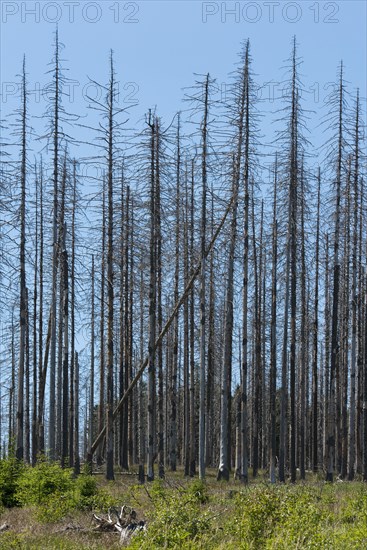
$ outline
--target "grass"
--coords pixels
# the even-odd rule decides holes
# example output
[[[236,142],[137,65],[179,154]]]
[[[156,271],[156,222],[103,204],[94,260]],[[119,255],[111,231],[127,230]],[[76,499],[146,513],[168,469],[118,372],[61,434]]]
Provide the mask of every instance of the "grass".
[[[361,482],[325,484],[322,480],[310,475],[307,482],[272,486],[261,475],[246,486],[234,481],[228,483],[215,481],[216,471],[208,471],[206,483],[196,480],[185,479],[180,471],[176,473],[168,473],[167,479],[140,486],[135,475],[117,474],[115,482],[106,482],[102,476],[96,476],[98,487],[104,497],[93,502],[89,509],[68,508],[56,522],[39,514],[39,505],[30,505],[23,507],[3,508],[0,514],[0,524],[7,523],[11,529],[0,534],[0,548],[4,550],[13,548],[39,550],[73,550],[119,548],[118,535],[113,533],[92,533],[92,508],[98,509],[104,504],[127,504],[137,510],[138,518],[148,520],[148,532],[132,537],[130,545],[132,549],[178,548],[189,549],[270,549],[299,549],[362,550],[367,547],[367,485]],[[67,529],[71,526],[81,526],[84,530]]]

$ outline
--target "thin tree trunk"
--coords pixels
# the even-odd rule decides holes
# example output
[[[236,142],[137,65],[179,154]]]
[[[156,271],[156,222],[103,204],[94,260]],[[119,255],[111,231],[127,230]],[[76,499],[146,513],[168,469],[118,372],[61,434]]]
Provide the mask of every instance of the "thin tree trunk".
[[[341,443],[342,449],[340,474],[342,479],[346,478],[348,470],[348,382],[349,348],[349,301],[350,287],[349,289],[350,271],[349,267],[350,259],[350,225],[351,219],[350,215],[351,203],[351,167],[349,164],[347,179],[347,190],[345,219],[344,226],[344,251],[343,282],[342,305],[342,327],[341,382]]]
[[[327,461],[327,466],[326,481],[332,482],[335,465],[335,446],[336,428],[335,407],[336,385],[336,375],[339,369],[339,324],[338,320],[339,308],[339,280],[340,274],[339,251],[340,217],[341,187],[342,154],[343,132],[343,67],[341,64],[340,74],[339,93],[338,150],[337,161],[336,186],[335,224],[334,241],[333,278],[332,321],[331,346],[330,377],[330,397],[328,410]]]
[[[207,141],[208,135],[209,97],[209,73],[205,79],[204,92],[204,110],[202,128],[202,160],[201,164],[202,176],[202,201],[201,224],[201,263],[200,286],[200,353],[199,386],[199,479],[205,479],[205,396],[206,362],[205,358],[206,350],[206,341],[205,337],[206,329],[206,258],[205,254],[206,242],[206,207],[207,185]]]
[[[367,404],[367,339],[367,274],[365,280],[365,308],[364,331],[364,353],[363,376],[363,404],[362,433],[362,439],[363,443],[362,452],[363,479],[366,483],[367,479]]]
[[[68,400],[69,382],[69,299],[68,276],[68,256],[66,248],[65,237],[66,225],[63,232],[63,239],[64,239],[62,252],[63,264],[63,347],[63,369],[62,367],[63,379],[62,408],[62,449],[61,462],[62,466],[66,466],[66,460],[68,456],[69,432],[69,423],[68,414],[69,398]]]
[[[16,458],[21,461],[24,456],[24,381],[26,334],[26,319],[27,315],[26,296],[26,279],[25,256],[26,237],[25,230],[26,198],[26,164],[27,160],[26,141],[27,94],[26,87],[25,64],[25,56],[23,59],[22,82],[22,125],[21,136],[22,141],[21,150],[21,171],[20,175],[21,191],[20,220],[20,318],[19,364],[18,377],[17,414],[16,443]]]
[[[282,354],[281,386],[280,399],[280,419],[279,464],[279,481],[284,483],[285,481],[286,460],[287,420],[288,385],[288,336],[289,314],[289,294],[290,278],[289,274],[290,266],[290,247],[287,243],[286,270],[285,295],[284,310],[284,326],[283,331]],[[288,223],[288,238],[287,242],[289,243],[289,233],[290,229]]]
[[[306,285],[307,276],[306,272],[305,233],[305,220],[304,211],[305,207],[304,172],[304,159],[302,159],[301,176],[301,312],[300,343],[301,347],[300,352],[300,405],[299,409],[300,413],[299,425],[300,435],[300,448],[299,459],[300,479],[305,481],[306,469],[306,465],[307,423],[307,408],[306,404],[307,388],[307,382],[308,378],[307,373],[308,354],[307,321],[307,308]]]
[[[297,308],[297,206],[298,168],[298,91],[296,87],[296,46],[294,38],[293,61],[292,90],[291,138],[290,165],[290,187],[289,191],[290,209],[290,260],[291,278],[290,301],[290,363],[289,367],[290,373],[290,465],[291,482],[296,482],[296,350],[297,328],[296,324]]]
[[[160,125],[157,117],[155,124],[156,124],[156,141],[155,145],[156,149],[155,158],[155,219],[156,259],[156,287],[157,329],[159,333],[162,329],[163,322],[162,303],[162,243],[161,220],[161,190],[160,167],[160,151],[161,147],[160,140]],[[164,478],[164,420],[163,407],[164,403],[163,386],[163,350],[162,345],[158,346],[156,358],[158,371],[158,452],[158,473],[160,478]],[[156,438],[154,441],[154,447],[156,447]],[[156,399],[156,395],[154,392],[154,402]],[[154,411],[156,407],[154,403]]]
[[[38,385],[39,389],[38,394],[38,408],[37,427],[38,449],[39,453],[44,453],[45,449],[44,413],[45,380],[43,373],[43,257],[44,253],[43,204],[43,171],[42,160],[41,158],[40,173],[40,245],[39,276],[39,313],[38,326],[39,338],[38,342],[39,346],[38,355]]]
[[[228,400],[229,386],[231,382],[229,375],[231,370],[233,339],[233,296],[234,260],[237,231],[237,218],[238,196],[239,181],[233,173],[233,184],[232,188],[233,200],[233,207],[230,234],[229,254],[227,271],[226,292],[224,338],[224,348],[222,376],[221,401],[220,445],[220,459],[217,480],[224,479],[229,482],[230,460],[228,449],[229,429],[229,405]],[[236,166],[233,166],[234,171]]]
[[[277,179],[278,175],[277,154],[275,158],[274,177],[274,192],[273,215],[272,250],[272,293],[271,316],[270,371],[270,469],[270,480],[272,484],[276,482],[276,395],[277,363],[277,324],[276,320],[277,316]]]
[[[73,190],[72,209],[71,232],[71,265],[70,278],[71,282],[70,305],[70,353],[67,354],[70,359],[69,410],[68,428],[69,432],[69,466],[72,467],[74,463],[74,439],[75,413],[74,409],[75,401],[74,386],[73,382],[74,378],[74,364],[75,342],[75,252],[76,230],[75,226],[76,212],[76,193],[77,189],[76,172],[76,161],[74,158],[73,165]],[[94,384],[94,368],[93,370],[93,376],[91,372],[91,384]]]
[[[35,260],[34,279],[33,302],[33,381],[32,404],[32,415],[31,438],[31,446],[32,450],[31,455],[31,463],[34,467],[36,463],[38,451],[37,420],[38,411],[37,410],[37,386],[38,372],[37,353],[38,349],[37,346],[38,342],[37,337],[37,317],[38,295],[37,288],[38,266],[38,253],[39,249],[38,242],[39,218],[38,211],[38,191],[39,185],[37,171],[37,167],[35,167],[35,190],[36,194],[35,201]]]
[[[244,214],[243,239],[244,241],[243,262],[243,291],[242,314],[242,354],[241,377],[241,477],[242,483],[248,483],[248,419],[247,402],[248,398],[247,393],[248,351],[248,279],[249,247],[249,158],[250,136],[250,104],[249,81],[249,40],[246,45],[241,91],[241,103],[239,115],[239,129],[237,148],[238,176],[236,177],[240,178],[240,161],[242,154],[243,140],[244,142]]]
[[[107,175],[108,195],[108,219],[107,242],[107,286],[108,308],[107,340],[108,362],[107,367],[106,432],[106,480],[114,480],[114,448],[113,425],[113,402],[114,396],[113,373],[114,351],[114,288],[113,257],[113,141],[114,119],[114,96],[115,92],[113,60],[111,51],[110,64],[110,74],[108,108],[108,171]]]
[[[195,305],[194,298],[194,290],[192,287],[190,294],[190,347],[190,476],[194,476],[196,473],[196,423],[195,400],[195,335],[194,312]],[[195,178],[194,173],[194,160],[192,160],[191,171],[190,224],[191,229],[190,238],[190,250],[191,276],[194,269],[194,182]]]
[[[319,448],[318,429],[318,374],[318,318],[319,296],[319,252],[320,230],[320,215],[321,181],[321,172],[319,167],[318,174],[317,209],[316,241],[315,278],[314,320],[313,333],[312,378],[312,469],[314,473],[318,471]]]
[[[170,395],[170,432],[169,436],[170,442],[170,471],[176,471],[177,467],[177,389],[178,355],[178,343],[179,320],[176,316],[173,326],[173,356]],[[175,237],[175,261],[174,284],[174,303],[178,302],[179,294],[179,271],[180,267],[179,258],[180,249],[179,245],[180,231],[180,194],[181,172],[181,155],[180,132],[180,115],[178,115],[177,130],[176,170],[176,180]],[[163,328],[160,325],[159,331]]]
[[[184,310],[183,314],[184,324],[184,355],[183,359],[184,395],[184,475],[187,476],[190,474],[190,406],[189,383],[189,302],[187,298],[184,303]],[[184,245],[184,256],[183,260],[184,268],[184,285],[186,288],[189,276],[189,261],[188,238],[188,174],[187,172],[188,168],[186,165],[185,182],[185,199],[184,222]]]
[[[25,412],[24,429],[24,459],[27,464],[31,463],[30,462],[30,334],[29,311],[29,295],[28,288],[26,288],[26,325],[25,358],[25,407],[24,414]]]
[[[98,430],[100,433],[104,426],[105,400],[105,252],[106,230],[106,219],[105,196],[105,181],[103,181],[102,198],[102,238],[101,261],[101,274],[100,307],[100,385],[99,383],[100,388],[98,416]],[[101,466],[103,458],[103,446],[102,442],[98,449],[97,456],[97,465]]]
[[[74,441],[74,461],[73,459],[74,467],[74,474],[77,476],[80,472],[80,465],[79,442],[79,361],[78,354],[79,353],[75,352],[74,363],[74,380],[72,383],[74,384],[75,406],[74,404],[75,418]]]
[[[323,453],[324,468],[327,469],[327,442],[328,432],[329,414],[330,392],[330,294],[329,271],[329,236],[327,232],[326,236],[325,249],[325,358],[324,362],[325,368],[325,376],[324,391],[325,395],[324,404],[324,425],[323,430],[324,438],[323,449],[324,455]]]
[[[261,362],[261,315],[260,292],[260,287],[259,282],[260,276],[258,268],[255,225],[254,192],[254,185],[253,183],[252,204],[253,257],[254,267],[254,352],[254,380],[253,384],[254,392],[253,419],[252,456],[253,477],[257,477],[259,465],[259,448],[261,424]]]
[[[149,294],[149,345],[148,350],[149,356],[148,379],[148,429],[147,434],[148,438],[147,457],[147,481],[154,481],[154,452],[155,430],[155,352],[154,347],[156,328],[156,219],[155,188],[156,184],[155,171],[156,138],[155,134],[156,128],[155,122],[150,120],[152,115],[149,116],[149,125],[151,129],[151,178],[150,201],[150,271]]]
[[[358,236],[358,200],[359,166],[359,91],[357,91],[355,121],[355,135],[354,158],[353,187],[354,196],[353,221],[353,238],[352,261],[352,286],[351,290],[352,302],[352,333],[351,348],[350,397],[349,432],[348,457],[348,480],[352,481],[355,475],[356,443],[356,370],[357,356],[356,352],[357,348],[357,258]]]
[[[56,458],[55,453],[55,436],[56,432],[55,427],[56,413],[55,409],[56,397],[55,393],[56,367],[56,327],[57,279],[58,245],[58,176],[59,172],[58,168],[59,134],[59,118],[60,96],[59,54],[58,30],[56,28],[55,43],[55,61],[54,78],[55,82],[54,86],[54,104],[53,137],[53,249],[52,272],[51,325],[50,358],[49,402],[49,432],[48,445],[51,460]]]
[[[90,373],[91,379],[90,392],[89,415],[89,446],[91,446],[93,442],[94,432],[94,387],[95,365],[95,266],[94,255],[92,255],[91,287],[91,362]]]

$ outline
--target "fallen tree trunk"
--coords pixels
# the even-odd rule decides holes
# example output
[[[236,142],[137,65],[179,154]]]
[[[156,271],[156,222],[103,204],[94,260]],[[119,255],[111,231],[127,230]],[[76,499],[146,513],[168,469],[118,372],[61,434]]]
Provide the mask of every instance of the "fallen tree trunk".
[[[153,353],[155,352],[158,346],[159,346],[188,295],[201,269],[201,259],[197,265],[184,291],[179,299],[176,303],[170,316],[157,338],[153,347]],[[114,410],[112,415],[113,421],[115,421],[125,402],[127,400],[135,386],[141,377],[149,362],[149,355],[147,355],[142,363],[135,376],[121,398]],[[233,204],[233,195],[218,226],[204,254],[204,259],[208,256],[224,224]],[[96,438],[87,455],[87,462],[92,468],[92,459],[93,455],[97,449],[106,433],[106,424]]]

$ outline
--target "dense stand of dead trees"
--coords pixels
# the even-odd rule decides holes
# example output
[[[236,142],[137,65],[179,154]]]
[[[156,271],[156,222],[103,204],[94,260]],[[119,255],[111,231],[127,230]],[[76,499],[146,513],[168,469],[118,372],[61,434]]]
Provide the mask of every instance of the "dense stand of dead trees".
[[[364,124],[360,96],[347,90],[342,63],[333,92],[328,96],[325,123],[328,138],[316,165],[311,143],[306,139],[297,43],[294,38],[277,134],[271,148],[259,143],[258,114],[249,40],[245,44],[226,98],[217,100],[215,80],[207,73],[184,96],[189,106],[166,127],[156,111],[148,111],[142,130],[133,134],[125,128],[124,109],[120,107],[112,51],[109,60],[109,77],[101,98],[88,101],[97,119],[87,127],[65,111],[62,103],[65,78],[60,57],[61,45],[56,31],[51,71],[51,100],[46,110],[48,148],[30,164],[30,148],[34,147],[24,58],[14,135],[18,140],[18,157],[6,147],[13,144],[10,131],[2,157],[0,252],[1,263],[0,432],[1,453],[35,464],[42,453],[79,471],[81,459],[93,467],[105,465],[107,479],[114,479],[116,468],[138,471],[142,482],[182,467],[185,475],[205,477],[207,467],[218,468],[218,479],[228,480],[231,474],[244,483],[264,469],[272,482],[306,478],[306,471],[324,472],[325,480],[367,478],[367,247],[365,182],[366,170]],[[91,155],[78,160],[72,157],[74,141],[63,129],[65,123],[93,136],[81,142]],[[83,168],[98,162],[98,170],[84,178]],[[270,194],[260,183],[270,176]]]

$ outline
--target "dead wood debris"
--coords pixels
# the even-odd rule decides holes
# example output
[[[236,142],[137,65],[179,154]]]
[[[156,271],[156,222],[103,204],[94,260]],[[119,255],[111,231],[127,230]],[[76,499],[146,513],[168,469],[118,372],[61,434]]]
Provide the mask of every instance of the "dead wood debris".
[[[97,525],[94,527],[94,531],[112,532],[116,532],[120,533],[120,543],[126,543],[130,536],[137,532],[146,530],[146,523],[143,521],[138,521],[136,511],[129,506],[123,505],[119,511],[115,506],[108,509],[108,515],[98,516],[93,513],[93,519]]]

